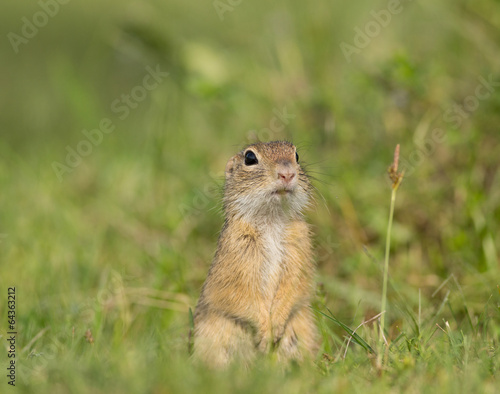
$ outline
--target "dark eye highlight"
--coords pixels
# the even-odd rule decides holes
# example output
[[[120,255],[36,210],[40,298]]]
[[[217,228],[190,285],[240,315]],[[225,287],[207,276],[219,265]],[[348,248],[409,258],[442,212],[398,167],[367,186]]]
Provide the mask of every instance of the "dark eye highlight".
[[[245,165],[249,166],[258,164],[258,161],[256,156],[254,152],[250,150],[245,153]]]
[[[296,162],[299,163],[299,156],[297,152],[295,156],[296,158]]]

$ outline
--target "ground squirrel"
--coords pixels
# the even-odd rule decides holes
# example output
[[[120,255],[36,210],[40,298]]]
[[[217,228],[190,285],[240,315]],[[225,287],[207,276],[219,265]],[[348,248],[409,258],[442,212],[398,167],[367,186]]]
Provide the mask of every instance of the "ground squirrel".
[[[310,204],[312,187],[306,174],[299,164],[299,157],[293,144],[283,141],[251,144],[229,160],[225,170],[225,185],[223,202],[225,215],[225,222],[219,237],[217,250],[203,287],[194,315],[194,358],[199,359],[214,367],[223,367],[236,358],[247,364],[259,353],[276,352],[279,360],[301,360],[314,354],[316,347],[316,329],[310,303],[314,288],[313,282],[314,266],[309,225],[303,219],[303,210]]]

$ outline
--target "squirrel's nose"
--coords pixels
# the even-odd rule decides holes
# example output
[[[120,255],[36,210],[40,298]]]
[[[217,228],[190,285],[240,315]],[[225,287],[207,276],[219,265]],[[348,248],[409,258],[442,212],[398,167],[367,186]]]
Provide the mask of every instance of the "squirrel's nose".
[[[291,183],[294,178],[296,174],[294,170],[286,168],[285,170],[285,168],[278,171],[278,179],[282,181],[283,183],[287,184]]]

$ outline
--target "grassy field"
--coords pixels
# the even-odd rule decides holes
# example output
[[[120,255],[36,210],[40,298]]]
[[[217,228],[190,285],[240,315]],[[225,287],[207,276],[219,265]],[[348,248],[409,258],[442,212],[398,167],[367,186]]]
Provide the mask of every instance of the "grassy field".
[[[492,393],[500,391],[500,1],[383,1],[327,2],[206,1],[69,1],[43,0],[31,4],[8,2],[0,16],[1,127],[0,150],[0,288],[1,392],[46,393],[400,393]],[[190,308],[194,307],[211,260],[222,221],[220,197],[225,163],[241,147],[256,140],[290,139],[296,144],[317,189],[315,206],[307,216],[315,231],[318,291],[314,305],[323,340],[316,362],[283,370],[271,357],[262,359],[250,372],[235,367],[216,373],[191,364],[186,350]],[[385,334],[389,346],[380,347],[377,320],[369,320],[381,312],[383,267],[391,191],[387,170],[398,142],[405,176],[397,196],[391,240]],[[9,347],[8,290],[15,286],[16,387],[8,387]],[[340,323],[360,335],[351,341]],[[382,366],[367,345],[384,357]]]

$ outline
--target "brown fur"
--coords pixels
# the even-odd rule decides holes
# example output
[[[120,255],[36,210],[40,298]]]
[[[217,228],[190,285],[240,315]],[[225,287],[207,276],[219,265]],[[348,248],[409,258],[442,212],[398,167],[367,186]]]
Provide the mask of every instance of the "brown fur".
[[[225,222],[219,238],[217,250],[205,282],[194,316],[194,357],[214,367],[223,367],[236,358],[248,365],[259,352],[264,353],[275,350],[280,360],[301,360],[314,354],[316,346],[316,327],[309,307],[313,289],[314,264],[312,256],[309,225],[304,221],[302,212],[311,201],[311,187],[308,178],[295,159],[295,147],[290,143],[282,141],[250,145],[228,161],[226,168],[226,181],[224,199]],[[245,165],[245,153],[250,150],[257,156],[258,164]]]

